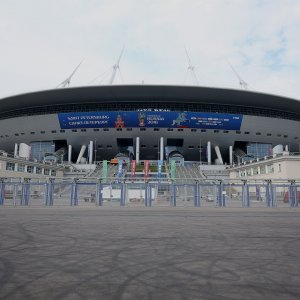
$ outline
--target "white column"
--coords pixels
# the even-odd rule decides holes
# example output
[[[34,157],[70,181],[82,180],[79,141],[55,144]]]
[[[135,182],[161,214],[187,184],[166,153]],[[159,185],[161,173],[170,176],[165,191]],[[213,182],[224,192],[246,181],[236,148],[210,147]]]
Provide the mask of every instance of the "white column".
[[[14,157],[17,157],[18,155],[18,145],[19,144],[15,143],[14,152]]]
[[[223,161],[219,147],[220,146],[215,146],[215,151],[218,159],[221,165],[225,164],[223,162]]]
[[[229,148],[229,161],[230,165],[233,165],[233,148],[231,145]]]
[[[288,145],[285,145],[285,151],[288,152],[289,150],[289,149]]]
[[[138,136],[136,139],[136,164],[139,164],[140,156],[140,139]]]
[[[71,163],[72,153],[72,145],[68,145],[68,163]]]
[[[92,164],[93,162],[93,141],[90,141],[89,146],[89,164]]]
[[[164,139],[162,136],[160,139],[160,160],[163,161],[164,159]]]
[[[84,153],[86,149],[86,145],[82,145],[80,152],[77,159],[76,164],[78,164],[83,156]]]
[[[208,141],[207,146],[207,157],[208,163],[210,166],[211,162],[211,143],[212,142]]]

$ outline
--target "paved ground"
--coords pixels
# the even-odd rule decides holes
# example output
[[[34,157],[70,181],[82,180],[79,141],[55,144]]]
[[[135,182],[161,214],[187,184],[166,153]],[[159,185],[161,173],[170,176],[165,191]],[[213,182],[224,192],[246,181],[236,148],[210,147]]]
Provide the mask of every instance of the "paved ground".
[[[89,209],[77,207],[68,208],[0,208],[0,299],[172,299],[300,299],[300,209],[256,209],[200,208],[194,209],[172,208],[97,208]]]

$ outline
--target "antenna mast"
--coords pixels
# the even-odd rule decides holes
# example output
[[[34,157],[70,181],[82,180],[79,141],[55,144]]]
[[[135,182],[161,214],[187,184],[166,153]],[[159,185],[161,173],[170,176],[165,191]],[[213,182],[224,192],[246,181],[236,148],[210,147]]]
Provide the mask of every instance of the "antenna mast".
[[[240,87],[246,90],[250,87],[249,86],[248,83],[241,78],[241,77],[234,68],[228,60],[227,61],[227,62],[230,67],[235,75],[239,81],[239,83]]]
[[[185,50],[188,62],[188,68],[187,70],[191,72],[197,85],[199,85],[199,82],[195,72],[195,67],[192,63],[186,47],[185,46]]]
[[[70,77],[67,77],[64,81],[60,83],[57,87],[58,88],[63,87],[61,88],[69,87],[71,80],[74,75],[84,60],[84,58],[77,66],[69,76]]]
[[[123,46],[122,50],[118,59],[115,65],[113,65],[113,72],[109,82],[109,85],[112,85],[114,81],[116,74],[117,70],[119,69],[119,65],[122,55],[124,51],[125,46]]]

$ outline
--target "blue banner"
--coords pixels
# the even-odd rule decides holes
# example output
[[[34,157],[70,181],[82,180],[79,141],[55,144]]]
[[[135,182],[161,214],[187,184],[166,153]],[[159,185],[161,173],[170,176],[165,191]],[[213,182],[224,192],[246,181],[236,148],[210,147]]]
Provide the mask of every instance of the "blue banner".
[[[243,117],[241,114],[227,114],[217,113],[195,112],[141,112],[135,111],[117,112],[112,111],[108,112],[86,112],[62,113],[58,114],[58,117],[61,129],[86,128],[124,128],[128,127],[139,128],[143,127],[148,128],[154,127],[163,128],[193,128],[210,129],[233,130],[240,130]]]

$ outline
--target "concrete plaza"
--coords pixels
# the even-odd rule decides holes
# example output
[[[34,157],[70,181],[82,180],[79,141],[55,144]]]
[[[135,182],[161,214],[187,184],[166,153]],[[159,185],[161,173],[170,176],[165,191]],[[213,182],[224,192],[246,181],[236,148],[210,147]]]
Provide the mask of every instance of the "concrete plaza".
[[[0,210],[0,299],[173,299],[300,299],[300,208],[167,208],[99,207],[89,208],[81,207],[49,208],[3,207]]]

